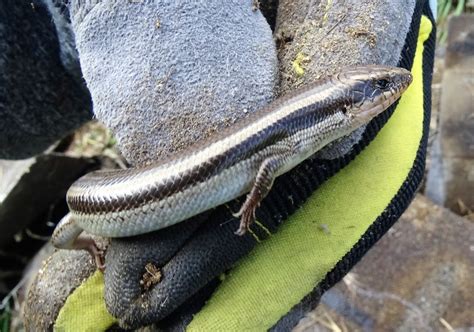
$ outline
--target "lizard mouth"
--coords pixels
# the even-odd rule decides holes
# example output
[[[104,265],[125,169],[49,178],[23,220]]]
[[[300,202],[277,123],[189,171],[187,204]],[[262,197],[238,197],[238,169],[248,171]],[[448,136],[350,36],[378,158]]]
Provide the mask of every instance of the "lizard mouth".
[[[396,100],[400,98],[401,94],[404,89],[399,91],[391,91],[384,93],[380,94],[378,97],[374,98],[373,102],[371,102],[372,107],[366,109],[362,108],[357,118],[361,120],[361,121],[365,123],[369,121],[384,111],[392,105]]]

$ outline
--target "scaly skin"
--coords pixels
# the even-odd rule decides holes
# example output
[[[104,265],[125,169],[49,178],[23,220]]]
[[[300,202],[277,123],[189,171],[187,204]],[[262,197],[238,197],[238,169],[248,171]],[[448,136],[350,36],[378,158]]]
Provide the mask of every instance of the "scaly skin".
[[[53,244],[59,248],[88,250],[97,257],[98,253],[92,240],[79,235],[84,230],[92,234],[108,237],[123,237],[142,234],[170,226],[243,195],[249,193],[237,216],[241,217],[241,224],[236,234],[243,235],[255,218],[255,210],[269,191],[276,177],[290,170],[329,143],[350,133],[368,122],[386,109],[399,98],[413,80],[411,74],[405,69],[382,66],[364,66],[345,69],[335,75],[327,77],[279,99],[208,141],[202,142],[170,159],[145,168],[94,172],[86,175],[75,182],[68,191],[67,198],[70,212],[57,226],[52,237]]]

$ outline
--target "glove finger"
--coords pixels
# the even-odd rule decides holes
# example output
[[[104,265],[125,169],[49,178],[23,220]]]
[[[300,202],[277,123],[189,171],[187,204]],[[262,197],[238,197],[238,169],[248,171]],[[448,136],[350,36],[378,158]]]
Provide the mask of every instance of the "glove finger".
[[[106,259],[105,284],[105,293],[104,295],[108,310],[117,317],[121,317],[127,309],[130,304],[140,297],[143,292],[143,288],[140,282],[143,278],[146,265],[150,263],[154,266],[161,267],[173,257],[183,245],[187,241],[206,218],[207,212],[193,218],[185,223],[181,223],[165,229],[159,232],[155,232],[135,237],[113,239],[107,250]]]
[[[163,279],[149,291],[138,296],[128,303],[128,308],[119,315],[121,325],[130,328],[151,323],[168,314],[184,301],[205,285],[223,270],[231,266],[223,266],[222,261],[233,262],[239,258],[243,250],[248,251],[254,246],[256,241],[250,233],[243,236],[237,236],[233,233],[238,226],[238,221],[222,223],[224,219],[230,217],[228,212],[225,218],[220,218],[220,211],[216,211],[199,230],[194,233],[192,239],[184,245],[178,253],[165,265],[160,267]],[[126,287],[132,287],[130,282]]]
[[[2,59],[0,63],[0,113],[2,118],[0,122],[0,158],[17,159],[28,158],[45,150],[62,136],[91,119],[91,107],[90,96],[80,75],[79,62],[70,51],[75,49],[74,40],[60,14],[52,15],[47,9],[58,10],[52,5],[48,9],[42,0],[25,1],[6,0],[0,2],[0,21],[2,25],[0,32],[0,51]],[[60,23],[62,30],[53,23]]]

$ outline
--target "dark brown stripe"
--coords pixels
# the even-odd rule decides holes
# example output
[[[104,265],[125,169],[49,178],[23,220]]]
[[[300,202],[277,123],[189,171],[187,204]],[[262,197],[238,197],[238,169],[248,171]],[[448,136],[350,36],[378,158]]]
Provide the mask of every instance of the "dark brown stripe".
[[[152,184],[147,188],[132,188],[128,194],[120,197],[114,196],[106,197],[98,202],[92,195],[69,195],[68,200],[69,206],[72,210],[88,214],[92,213],[96,214],[105,213],[126,209],[137,208],[152,201],[157,201],[184,190],[198,183],[204,182],[224,170],[233,166],[238,162],[253,156],[263,149],[294,134],[303,129],[313,126],[337,110],[343,104],[342,93],[339,97],[315,102],[293,112],[259,132],[252,135],[223,153],[210,158],[207,162],[199,165],[187,171],[169,178],[159,183]],[[119,182],[130,181],[144,171],[153,169],[158,165],[153,165],[145,168],[111,171],[101,171],[92,173],[77,181],[73,186],[78,188],[91,190]],[[306,87],[278,100],[248,117],[239,125],[224,133],[217,139],[212,139],[210,144],[215,142],[242,129],[261,118],[270,112],[274,112],[299,98],[305,92],[328,84],[335,84],[328,81],[322,81]],[[207,143],[199,143],[200,150]]]
[[[102,214],[110,212],[137,208],[153,201],[159,201],[178,192],[184,191],[194,185],[204,182],[239,162],[259,154],[263,149],[277,142],[290,137],[301,130],[312,127],[321,122],[345,107],[358,108],[360,99],[371,99],[366,95],[374,89],[366,90],[367,86],[373,84],[373,79],[389,77],[390,70],[385,67],[379,67],[370,66],[364,68],[350,69],[335,76],[314,83],[287,95],[279,99],[230,128],[223,130],[220,135],[206,140],[157,165],[153,165],[145,168],[93,173],[78,180],[72,187],[76,194],[68,193],[68,202],[72,211],[88,214]],[[284,107],[291,107],[295,108],[289,114],[256,133],[239,142],[220,155],[212,156],[205,162],[181,173],[139,187],[132,184],[139,178],[150,171],[157,172],[160,165],[168,164],[172,167],[187,157],[191,156],[204,146],[208,146],[242,130],[254,122],[268,116],[271,123],[270,113],[276,113]],[[107,187],[115,183],[130,183],[130,191],[122,196],[112,196],[107,194]],[[303,107],[298,106],[299,102],[307,97],[314,99]],[[400,85],[408,85],[407,76],[403,82],[396,82]]]

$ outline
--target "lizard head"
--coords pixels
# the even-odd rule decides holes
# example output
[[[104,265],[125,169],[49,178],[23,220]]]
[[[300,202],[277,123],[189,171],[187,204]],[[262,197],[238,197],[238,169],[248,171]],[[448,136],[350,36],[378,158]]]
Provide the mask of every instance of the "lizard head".
[[[346,115],[356,122],[362,123],[366,123],[385,110],[397,100],[412,82],[412,75],[408,70],[396,67],[370,65],[361,67],[349,68],[342,71],[337,75],[338,79],[345,84],[350,86],[349,93],[346,97],[347,105],[345,108]]]

